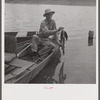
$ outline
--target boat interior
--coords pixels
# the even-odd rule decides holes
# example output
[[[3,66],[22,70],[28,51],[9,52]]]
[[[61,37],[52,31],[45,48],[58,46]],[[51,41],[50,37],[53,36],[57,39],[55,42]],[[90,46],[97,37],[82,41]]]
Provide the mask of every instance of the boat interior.
[[[14,35],[12,32],[10,35],[6,33],[5,34],[5,82],[14,77],[21,74],[21,73],[27,69],[31,66],[35,64],[39,64],[41,62],[49,55],[50,55],[52,51],[51,50],[48,54],[44,54],[40,56],[42,57],[37,57],[35,58],[33,54],[32,56],[31,46],[32,32],[29,32],[27,37],[17,37],[16,39],[16,34],[17,34],[15,31]],[[39,46],[39,49],[43,48],[41,47],[43,46]]]

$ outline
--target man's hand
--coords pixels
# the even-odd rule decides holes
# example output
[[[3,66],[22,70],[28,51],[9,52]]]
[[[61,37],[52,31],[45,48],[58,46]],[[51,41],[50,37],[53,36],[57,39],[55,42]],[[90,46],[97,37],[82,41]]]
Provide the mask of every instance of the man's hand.
[[[64,27],[60,27],[56,30],[58,30],[58,32],[64,29]]]

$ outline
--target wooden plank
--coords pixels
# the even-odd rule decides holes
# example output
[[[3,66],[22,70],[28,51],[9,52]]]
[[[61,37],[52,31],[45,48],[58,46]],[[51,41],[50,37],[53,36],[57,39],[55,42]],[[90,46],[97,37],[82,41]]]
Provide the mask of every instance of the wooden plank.
[[[20,42],[31,40],[33,38],[30,36],[28,37],[16,37],[17,41],[17,43],[22,43]]]
[[[5,35],[5,52],[11,53],[15,53],[16,51],[16,42],[17,44],[16,39],[14,36],[10,35]]]
[[[16,66],[23,68],[25,68],[25,69],[33,65],[34,64],[36,63],[28,61],[27,61],[19,59],[15,58],[17,59],[14,59],[11,63],[10,61],[9,65]]]
[[[14,75],[10,74],[6,74],[8,75],[5,75],[5,82],[10,79],[14,78]]]
[[[17,66],[22,68],[17,68],[19,69],[15,70],[8,74],[6,74],[5,79],[6,81],[17,76],[18,75],[22,73],[31,66],[35,65],[34,64],[34,62],[31,62],[19,59],[15,58],[17,59],[15,59],[10,63],[8,64],[12,66]]]
[[[9,35],[16,36],[18,32],[5,32],[5,35]]]
[[[17,54],[17,57],[20,57],[24,55],[25,53],[26,55],[26,51],[31,45],[30,43],[29,45],[22,50],[22,51]]]
[[[21,67],[22,68],[20,68],[17,70],[13,71],[14,76],[15,75],[19,75],[20,74],[27,69],[35,64],[34,62],[27,61],[19,59],[18,60],[17,58],[13,60],[9,65]]]
[[[6,64],[5,63],[5,68],[8,68],[10,66]]]
[[[35,35],[37,32],[38,31],[31,31],[27,32],[27,36],[29,36],[27,37]]]
[[[19,43],[17,43],[17,47],[16,52],[18,54],[20,52],[30,44],[31,40],[29,40]]]
[[[17,47],[19,47],[31,42],[31,40],[27,40],[19,43],[17,43]]]
[[[23,68],[25,67],[21,68],[17,70],[12,72],[15,76],[19,75],[20,74],[26,70],[28,68]]]
[[[14,70],[18,68],[19,67],[9,65],[5,70],[5,74],[9,74],[10,73]]]

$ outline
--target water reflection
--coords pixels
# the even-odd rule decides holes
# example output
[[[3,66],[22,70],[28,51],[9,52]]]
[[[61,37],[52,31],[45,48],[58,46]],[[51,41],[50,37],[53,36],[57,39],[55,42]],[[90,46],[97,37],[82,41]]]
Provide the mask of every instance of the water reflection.
[[[54,83],[55,84],[60,83],[64,83],[64,81],[66,78],[66,74],[64,74],[63,70],[64,72],[64,62],[61,61],[62,55],[61,56],[61,51],[59,50],[57,54],[47,66],[33,79],[30,83],[48,83],[49,84]],[[57,78],[54,78],[54,76],[56,76],[57,74],[58,80]],[[55,72],[58,71],[59,73],[58,74]]]
[[[93,46],[93,41],[94,35],[94,31],[89,30],[88,37],[88,46]]]
[[[93,46],[93,39],[88,39],[88,46]]]
[[[65,55],[65,43],[64,43],[61,48],[62,54]]]
[[[46,83],[64,83],[64,81],[66,78],[66,74],[64,74],[64,62],[63,62],[58,75],[59,79],[57,80],[52,77],[48,77],[46,81],[48,82]]]
[[[47,64],[45,68],[29,83],[56,83],[56,80],[55,80],[51,78],[55,75],[55,71],[58,64],[61,63],[61,59],[60,61],[61,55],[61,51],[59,50],[57,54],[52,60],[51,62]]]
[[[58,83],[64,83],[64,81],[66,78],[66,74],[64,74],[64,62],[63,62],[61,67],[60,70],[59,75],[59,79]]]

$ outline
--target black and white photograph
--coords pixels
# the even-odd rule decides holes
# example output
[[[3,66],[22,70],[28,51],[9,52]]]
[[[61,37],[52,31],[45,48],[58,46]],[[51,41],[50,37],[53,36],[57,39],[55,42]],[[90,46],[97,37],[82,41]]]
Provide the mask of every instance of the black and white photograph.
[[[4,84],[96,84],[96,76],[97,72],[96,70],[98,66],[96,66],[96,62],[97,40],[97,32],[96,17],[97,19],[96,12],[96,0],[5,0],[4,3],[4,52],[4,74],[3,72],[4,78]],[[94,99],[92,100],[96,100],[98,99]],[[91,99],[86,99],[89,100]]]

